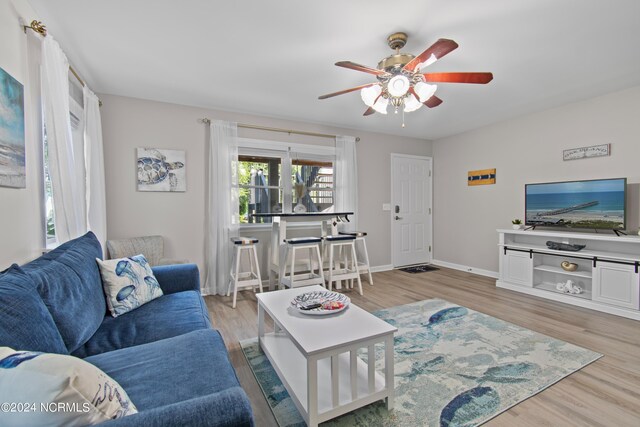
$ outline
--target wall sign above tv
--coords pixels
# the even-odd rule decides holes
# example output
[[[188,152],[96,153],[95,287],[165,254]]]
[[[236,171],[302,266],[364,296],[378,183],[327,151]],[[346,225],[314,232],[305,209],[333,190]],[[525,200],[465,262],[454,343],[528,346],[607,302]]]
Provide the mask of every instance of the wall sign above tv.
[[[525,222],[527,226],[560,227],[582,229],[597,229],[624,230],[626,226],[626,177],[625,178],[607,179],[530,184],[525,185]]]
[[[610,155],[610,144],[602,144],[599,145],[584,147],[569,149],[563,151],[563,159],[564,161],[580,159],[595,157],[608,156]]]

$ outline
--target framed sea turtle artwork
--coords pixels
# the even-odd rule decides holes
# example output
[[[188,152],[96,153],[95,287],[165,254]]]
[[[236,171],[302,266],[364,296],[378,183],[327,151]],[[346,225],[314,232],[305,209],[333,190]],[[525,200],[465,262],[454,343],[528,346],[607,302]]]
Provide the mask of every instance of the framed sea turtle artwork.
[[[0,187],[26,188],[25,147],[24,86],[0,67]]]
[[[186,177],[185,150],[175,150],[151,148],[137,148],[137,187],[138,191],[181,192],[186,192]]]

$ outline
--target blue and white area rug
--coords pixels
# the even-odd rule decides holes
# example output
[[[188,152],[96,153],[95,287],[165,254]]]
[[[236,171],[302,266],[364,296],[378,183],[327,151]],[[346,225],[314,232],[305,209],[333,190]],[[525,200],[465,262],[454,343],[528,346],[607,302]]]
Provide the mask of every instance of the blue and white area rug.
[[[601,357],[598,353],[558,340],[446,301],[433,299],[377,311],[373,314],[398,328],[395,338],[395,409],[388,412],[382,401],[372,404],[323,424],[327,426],[471,426],[483,423]],[[241,341],[242,349],[280,427],[305,426],[304,422],[267,358],[258,347],[256,339]],[[379,370],[383,370],[384,358],[376,357]]]

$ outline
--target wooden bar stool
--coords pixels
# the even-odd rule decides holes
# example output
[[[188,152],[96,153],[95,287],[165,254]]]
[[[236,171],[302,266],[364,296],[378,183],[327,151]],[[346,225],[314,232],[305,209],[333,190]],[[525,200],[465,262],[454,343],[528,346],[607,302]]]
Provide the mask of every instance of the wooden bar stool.
[[[286,244],[285,253],[280,262],[279,280],[280,288],[287,287],[291,288],[314,285],[318,284],[324,286],[324,276],[322,266],[322,258],[320,252],[320,244],[323,238],[317,237],[299,237],[286,240]],[[309,258],[309,272],[295,275],[296,252],[300,253],[299,251],[304,249],[308,250]],[[312,261],[315,256],[319,266],[317,275],[315,272]],[[287,264],[290,259],[290,273],[287,278],[286,272]]]
[[[340,235],[347,235],[354,236],[356,240],[355,239],[356,254],[358,254],[358,242],[361,242],[362,254],[361,252],[362,257],[358,261],[358,266],[360,274],[368,273],[368,281],[371,286],[373,283],[370,265],[366,243],[365,238],[368,234],[366,232],[358,231],[352,232],[339,232]]]
[[[343,280],[351,280],[356,279],[358,284],[358,291],[361,296],[363,293],[355,247],[355,243],[356,237],[349,235],[330,235],[323,238],[329,253],[328,276],[328,290],[332,290],[332,282],[337,282]],[[344,268],[338,263],[339,267],[337,269],[334,260],[334,249],[344,249]],[[351,257],[350,263],[348,258]]]
[[[233,282],[233,308],[236,308],[237,291],[243,289],[251,287],[255,293],[256,285],[262,293],[263,292],[262,283],[256,246],[259,242],[258,238],[246,237],[233,237],[229,239],[234,244],[233,251],[233,255],[231,265],[230,278],[227,291],[227,296],[230,296],[231,287]],[[243,251],[248,252],[249,262],[249,271],[240,271],[241,267],[241,260]]]

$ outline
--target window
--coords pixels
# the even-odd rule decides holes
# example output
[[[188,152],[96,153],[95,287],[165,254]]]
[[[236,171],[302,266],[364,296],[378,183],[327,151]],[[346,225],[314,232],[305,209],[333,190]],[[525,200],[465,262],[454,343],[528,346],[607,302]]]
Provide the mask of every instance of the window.
[[[281,180],[282,172],[282,158],[274,157],[247,155],[239,155],[238,171],[239,187],[239,214],[241,223],[270,223],[272,219],[268,218],[253,217],[254,213],[263,213],[282,212],[282,184]]]
[[[56,239],[54,218],[53,195],[51,179],[49,171],[48,150],[47,135],[45,126],[43,134],[43,147],[44,169],[45,215],[45,235],[47,243],[54,243]]]
[[[239,213],[240,223],[245,225],[271,223],[271,218],[262,218],[252,215],[258,213],[292,212],[294,206],[299,203],[305,206],[307,212],[320,212],[332,209],[334,201],[334,185],[333,172],[334,148],[241,139],[238,160]]]
[[[321,212],[330,209],[334,203],[333,162],[329,161],[313,160],[304,160],[296,159],[292,161],[292,180],[295,196],[294,203],[304,205],[307,212]],[[301,198],[296,197],[299,191],[303,193]]]
[[[74,147],[74,154],[84,156],[83,147],[84,134],[83,111],[83,95],[82,88],[75,79],[70,77],[69,82],[69,102],[70,110],[69,115],[72,134],[72,139]],[[43,123],[43,165],[45,212],[45,236],[47,245],[52,245],[56,243],[55,222],[55,208],[53,198],[53,192],[51,178],[49,168],[49,149],[47,140],[46,123]]]

